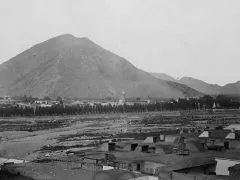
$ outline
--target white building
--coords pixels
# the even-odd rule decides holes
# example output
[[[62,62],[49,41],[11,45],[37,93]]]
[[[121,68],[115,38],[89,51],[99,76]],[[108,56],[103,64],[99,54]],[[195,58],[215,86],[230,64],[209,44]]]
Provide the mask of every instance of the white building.
[[[123,90],[122,94],[119,99],[119,105],[124,105],[126,102],[126,94]]]
[[[52,105],[51,101],[43,100],[37,100],[36,99],[35,104],[42,106],[40,107],[51,107]]]

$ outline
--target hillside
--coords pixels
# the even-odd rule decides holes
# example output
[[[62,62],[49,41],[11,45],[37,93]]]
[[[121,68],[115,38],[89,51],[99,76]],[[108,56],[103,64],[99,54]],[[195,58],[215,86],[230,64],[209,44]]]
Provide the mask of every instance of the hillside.
[[[148,73],[136,68],[128,61],[108,51],[97,45],[87,38],[77,38],[71,35],[66,34],[51,39],[36,45],[4,63],[0,67],[1,86],[3,86],[8,95],[12,96],[25,94],[40,97],[49,96],[54,97],[58,96],[67,97],[90,98],[117,97],[124,90],[128,97],[145,97],[149,96],[154,97],[173,98],[189,96],[197,96],[202,94],[184,85],[172,82],[157,79]]]
[[[164,80],[176,82],[177,80],[174,78],[164,73],[153,73],[151,72],[150,74],[155,77],[159,79]]]
[[[221,94],[236,95],[240,95],[240,81],[239,81],[235,83],[231,83],[224,86],[214,85],[216,84],[209,84],[201,80],[196,79],[191,77],[184,77],[178,80],[166,74],[162,73],[149,73],[153,76],[159,79],[164,80],[170,81],[186,85],[204,94],[214,95]]]
[[[235,83],[230,83],[222,87],[221,92],[223,94],[233,94],[240,95],[240,81],[239,81]]]
[[[211,94],[209,95],[216,94],[220,94],[221,92],[221,86],[217,85],[209,84],[205,82],[194,78],[188,77],[184,77],[180,79],[179,80],[178,82],[186,85],[205,94]]]

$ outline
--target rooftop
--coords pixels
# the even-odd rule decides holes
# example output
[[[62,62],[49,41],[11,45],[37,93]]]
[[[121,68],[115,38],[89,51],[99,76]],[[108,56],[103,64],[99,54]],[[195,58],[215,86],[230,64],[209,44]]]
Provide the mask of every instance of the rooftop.
[[[229,130],[233,129],[238,130],[240,131],[240,124],[232,124],[230,125],[223,129],[228,130]]]
[[[167,168],[173,170],[178,170],[193,167],[212,164],[216,163],[216,160],[215,160],[213,155],[209,154],[201,153],[191,153],[191,154],[186,156],[182,156],[174,154],[160,155],[156,155],[141,157],[135,158],[135,160],[148,161],[157,163],[164,164],[166,169]]]
[[[211,133],[209,134],[210,138],[221,139],[225,139],[225,137],[231,132],[228,130],[214,130],[209,132]]]

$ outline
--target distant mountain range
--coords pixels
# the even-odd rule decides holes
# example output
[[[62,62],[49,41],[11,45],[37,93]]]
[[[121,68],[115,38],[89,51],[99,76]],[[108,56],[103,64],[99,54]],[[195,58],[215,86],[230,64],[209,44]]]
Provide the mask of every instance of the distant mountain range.
[[[117,97],[125,90],[127,97],[157,97],[166,98],[189,97],[199,96],[203,94],[187,86],[170,80],[166,78],[164,80],[154,77],[147,72],[142,71],[134,66],[127,60],[99,46],[87,38],[77,38],[69,34],[65,34],[35,45],[34,46],[0,65],[0,96],[6,95],[17,96],[25,94],[40,97],[48,96],[53,97],[62,96],[60,97],[94,98]]]
[[[235,83],[231,83],[224,86],[220,86],[215,84],[209,84],[203,81],[190,77],[184,77],[178,80],[172,77],[162,73],[151,73],[152,76],[165,80],[166,79],[170,81],[176,82],[187,85],[187,86],[192,88],[202,93],[212,95],[223,94],[236,95],[240,95],[240,81],[239,81]]]

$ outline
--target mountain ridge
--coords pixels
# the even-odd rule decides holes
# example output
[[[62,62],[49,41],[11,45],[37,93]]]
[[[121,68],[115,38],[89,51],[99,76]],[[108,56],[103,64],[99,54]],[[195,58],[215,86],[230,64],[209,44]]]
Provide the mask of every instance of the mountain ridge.
[[[180,79],[179,78],[179,82],[193,88],[193,89],[197,89],[201,92],[205,94],[221,94],[221,86],[217,85],[209,84],[201,80],[196,79],[191,77],[184,77]]]
[[[227,94],[232,95],[236,94],[240,95],[240,81],[238,81],[234,83],[229,83],[223,86],[221,86],[217,84],[213,84],[207,83],[204,81],[191,77],[186,76],[179,79],[178,80],[172,77],[165,74],[163,74],[170,78],[168,79],[173,79],[174,82],[176,82],[187,85],[187,86],[192,88],[202,93],[212,95],[223,94]],[[154,76],[160,79],[163,77],[160,76],[164,73],[154,73],[156,74],[150,73]],[[162,78],[164,79],[164,77]]]

